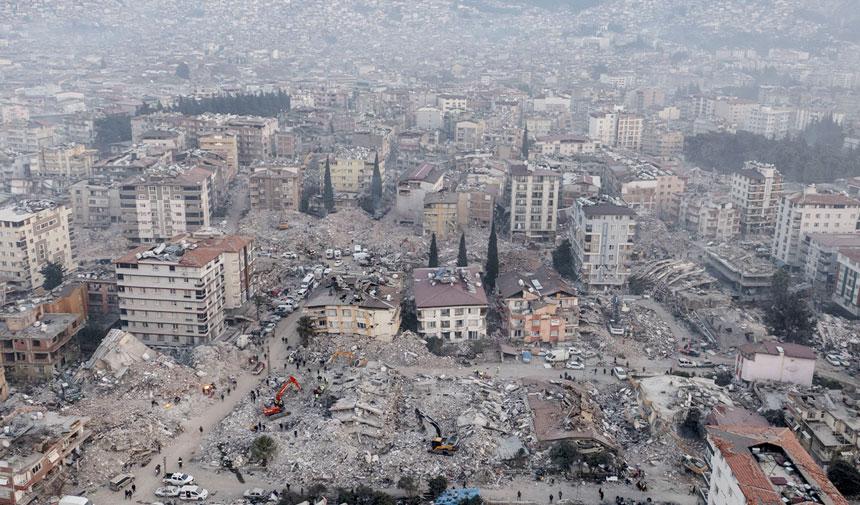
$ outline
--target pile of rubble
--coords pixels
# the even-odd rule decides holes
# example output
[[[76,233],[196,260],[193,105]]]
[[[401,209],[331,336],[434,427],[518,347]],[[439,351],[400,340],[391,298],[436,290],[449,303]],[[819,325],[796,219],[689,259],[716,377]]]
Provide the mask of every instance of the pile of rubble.
[[[120,256],[128,251],[130,247],[128,241],[123,235],[122,223],[114,223],[109,228],[101,229],[80,227],[76,228],[73,245],[77,252],[78,257],[91,259],[102,258],[114,258]]]
[[[320,349],[351,349],[340,341],[317,345],[303,356],[305,366],[289,365],[284,373],[296,378],[302,389],[290,388],[283,396],[283,412],[269,417],[263,415],[262,406],[274,397],[278,388],[289,376],[269,379],[270,388],[260,392],[256,402],[246,397],[206,439],[207,446],[202,457],[205,462],[218,467],[225,455],[236,466],[258,463],[248,461],[248,449],[261,432],[273,437],[280,449],[265,469],[267,480],[305,486],[322,481],[328,486],[353,487],[357,485],[387,486],[404,474],[423,481],[441,474],[483,483],[494,481],[493,465],[525,454],[536,442],[532,431],[530,415],[521,385],[513,380],[400,373],[388,364],[420,365],[430,369],[451,365],[450,358],[435,357],[419,349],[420,341],[411,336],[385,345],[352,350],[355,360],[324,360],[321,367],[316,357],[325,355]],[[429,452],[436,431],[425,418],[434,419],[446,441],[456,440],[457,449],[449,456]],[[345,463],[353,470],[347,474],[338,471]],[[386,354],[383,347],[397,347]]]
[[[120,340],[120,345],[129,348],[129,353],[117,347],[101,353],[105,356],[119,355],[140,357],[126,362],[113,362],[119,365],[117,369],[104,366],[107,361],[102,359],[91,360],[75,375],[76,385],[82,390],[83,398],[65,409],[68,414],[91,417],[88,429],[92,434],[85,447],[75,485],[85,489],[94,489],[103,485],[119,471],[137,464],[146,464],[179,432],[191,428],[184,426],[188,418],[221,400],[215,395],[230,384],[230,377],[240,373],[239,367],[248,359],[235,346],[224,344],[205,345],[195,349],[194,354],[198,361],[194,367],[179,365],[170,357],[147,348],[132,336]],[[139,348],[148,349],[140,355]],[[100,355],[101,346],[94,356]]]

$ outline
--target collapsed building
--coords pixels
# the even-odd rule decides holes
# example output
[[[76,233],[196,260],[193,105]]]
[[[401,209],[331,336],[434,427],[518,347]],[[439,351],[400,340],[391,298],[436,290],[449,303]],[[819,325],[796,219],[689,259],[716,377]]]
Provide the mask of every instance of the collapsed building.
[[[557,342],[573,340],[576,336],[579,323],[579,314],[578,299],[573,288],[556,272],[547,267],[542,267],[533,274],[523,274],[516,272],[508,272],[500,276],[495,284],[503,306],[503,326],[507,331],[509,339],[513,341],[534,342]]]
[[[648,427],[652,433],[659,433],[667,427],[683,422],[691,408],[697,408],[706,411],[720,404],[733,406],[732,400],[710,379],[693,377],[689,378],[673,375],[652,375],[632,380],[638,407],[637,418],[631,420],[637,428]]]
[[[718,278],[731,290],[733,299],[741,301],[755,301],[768,299],[771,294],[771,280],[776,268],[767,258],[768,250],[753,243],[745,243],[735,244],[723,243],[708,249],[707,254],[708,266],[716,273]]]
[[[32,503],[39,496],[57,494],[67,475],[64,465],[69,465],[79,452],[80,446],[90,435],[86,427],[89,419],[85,417],[62,415],[36,407],[26,407],[17,410],[4,418],[0,424],[2,428],[0,435],[0,505],[12,505]]]

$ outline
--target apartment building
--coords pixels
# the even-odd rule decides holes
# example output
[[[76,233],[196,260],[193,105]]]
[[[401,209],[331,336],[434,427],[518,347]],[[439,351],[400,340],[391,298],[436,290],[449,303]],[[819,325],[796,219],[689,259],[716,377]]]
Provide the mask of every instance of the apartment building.
[[[69,191],[73,213],[74,223],[78,226],[89,228],[106,228],[115,223],[120,222],[122,215],[122,210],[120,205],[119,188],[112,184],[100,184],[96,181],[85,179],[69,186]]]
[[[39,152],[44,149],[55,146],[55,133],[53,125],[42,121],[34,120],[23,120],[21,121],[4,122],[0,131],[0,147],[21,152]]]
[[[117,293],[117,281],[115,268],[106,265],[95,269],[85,272],[82,279],[86,289],[88,317],[94,319],[104,319],[119,315],[119,299]]]
[[[7,278],[10,286],[22,290],[33,289],[42,285],[44,278],[40,271],[44,264],[50,261],[62,265],[65,271],[72,269],[75,256],[72,246],[73,236],[71,210],[67,205],[40,200],[38,201],[25,201],[0,209],[0,276]]]
[[[684,145],[684,135],[682,131],[678,130],[669,130],[658,128],[646,128],[642,136],[641,151],[647,155],[662,159],[668,159],[678,154],[683,153]]]
[[[724,240],[739,236],[741,227],[741,210],[736,208],[732,202],[726,197],[717,197],[709,195],[682,194],[677,195],[677,221],[679,225],[695,234],[696,238],[703,238]]]
[[[217,339],[226,328],[225,311],[241,307],[253,298],[254,290],[251,280],[254,270],[253,238],[209,233],[176,236],[167,243],[141,246],[113,261],[116,268],[118,294],[122,329],[134,334],[151,347],[179,347],[203,344]]]
[[[686,180],[673,173],[650,164],[644,164],[626,172],[621,172],[615,176],[620,184],[620,196],[626,202],[628,207],[637,212],[645,211],[652,212],[659,212],[671,210],[674,201],[675,195],[684,191],[686,187]]]
[[[835,288],[832,296],[832,300],[846,311],[857,317],[860,317],[860,279],[860,250],[856,249],[843,249],[838,252],[837,259],[837,268],[835,274]]]
[[[511,213],[510,231],[514,239],[545,242],[554,240],[557,227],[557,214],[562,178],[560,173],[544,168],[539,168],[530,164],[514,164],[510,166],[511,182],[511,199],[510,203]]]
[[[802,266],[800,262],[800,246],[806,235],[812,233],[835,234],[857,233],[860,228],[860,201],[840,194],[818,194],[814,186],[810,186],[801,193],[785,195],[780,199],[777,215],[771,254],[775,261],[793,268]]]
[[[617,114],[616,139],[613,145],[619,148],[637,151],[641,149],[642,145],[644,116],[633,114]]]
[[[74,462],[83,442],[89,438],[90,433],[86,428],[90,418],[64,415],[43,409],[31,409],[23,408],[14,411],[2,421],[0,435],[0,505],[21,505],[35,503],[40,503],[39,499],[56,494],[56,483],[58,478],[62,479],[64,471],[63,466]]]
[[[497,279],[496,288],[504,307],[503,318],[503,327],[511,341],[529,343],[537,342],[548,343],[571,341],[576,337],[579,320],[578,298],[574,289],[555,271],[547,267],[542,267],[533,274],[506,272]]]
[[[212,132],[210,133],[202,133],[198,138],[198,147],[200,150],[216,154],[222,158],[227,164],[234,175],[238,171],[239,163],[239,154],[238,141],[236,135],[231,133],[222,133]]]
[[[154,169],[140,175],[134,175],[123,182],[120,187],[120,204],[124,226],[123,233],[130,241],[144,244],[164,241],[179,234],[209,227],[214,189],[212,172],[196,167],[171,166]]]
[[[457,236],[468,226],[467,195],[455,192],[443,191],[425,194],[423,206],[422,233],[426,235],[435,234],[438,239],[446,239]]]
[[[734,205],[742,211],[741,224],[743,232],[749,234],[759,234],[772,230],[775,223],[780,198],[784,190],[784,181],[782,175],[773,165],[752,161],[747,161],[743,170],[732,173],[730,182],[731,190],[730,194]]]
[[[737,98],[721,98],[714,100],[713,115],[723,120],[732,125],[740,126],[744,124],[747,112],[758,107],[757,103],[749,100]]]
[[[465,95],[447,94],[441,94],[437,96],[436,106],[441,110],[442,114],[447,114],[447,113],[463,111],[467,109],[467,99]]]
[[[274,210],[278,211],[287,210],[299,211],[301,196],[301,168],[296,166],[265,166],[255,168],[249,179],[250,193],[250,207],[254,210]]]
[[[660,107],[664,105],[665,101],[665,90],[657,88],[641,88],[633,90],[625,94],[625,107],[640,112],[644,112],[653,107]]]
[[[357,128],[352,132],[351,141],[352,146],[368,148],[379,154],[380,159],[389,159],[391,145],[394,138],[394,128],[385,126],[367,127]]]
[[[280,158],[295,159],[298,155],[301,148],[301,134],[297,131],[282,131],[274,134],[275,157]]]
[[[233,134],[237,138],[238,156],[239,165],[250,165],[256,162],[267,161],[272,157],[273,147],[273,137],[277,129],[277,118],[253,118],[248,117],[228,120],[223,128],[225,132]]]
[[[330,159],[330,171],[332,187],[335,192],[362,194],[370,192],[376,153],[368,148],[340,148]],[[385,172],[386,160],[380,156],[378,160],[380,176],[385,180]],[[321,189],[324,182],[325,162],[319,164]]]
[[[337,276],[331,279],[328,285],[320,286],[313,291],[304,305],[302,313],[312,318],[317,333],[338,334],[389,342],[398,334],[401,322],[401,297],[402,277],[398,275],[387,275],[384,279],[352,276]]]
[[[556,136],[546,136],[538,138],[534,145],[535,151],[546,156],[571,156],[583,154],[594,154],[598,143],[587,137],[571,135],[558,135]]]
[[[735,374],[739,379],[750,382],[760,380],[770,380],[780,382],[786,382],[808,387],[812,386],[812,381],[815,368],[816,356],[811,347],[785,342],[766,341],[759,343],[750,343],[739,346],[735,366]]]
[[[827,469],[838,461],[854,462],[860,453],[860,398],[857,393],[838,390],[829,390],[821,393],[799,392],[788,393],[786,397],[785,414],[788,426],[797,434],[797,438],[801,445],[813,458],[818,464]]]
[[[443,125],[443,113],[439,108],[433,107],[421,107],[415,111],[415,127],[420,130],[427,130],[429,131],[442,129]]]
[[[706,461],[711,470],[706,480],[708,487],[706,501],[708,505],[754,505],[777,504],[795,501],[799,503],[825,503],[829,505],[848,505],[848,501],[842,496],[809,454],[800,444],[791,429],[767,426],[710,426],[706,427],[707,437]]]
[[[86,149],[84,145],[78,144],[76,145],[64,145],[46,148],[31,157],[30,169],[32,175],[50,178],[84,177],[92,174],[94,164],[98,159],[98,150]]]
[[[631,256],[633,250],[636,225],[636,213],[630,208],[598,200],[581,199],[576,201],[571,213],[571,241],[576,263],[580,271],[580,279],[586,284],[596,287],[623,285],[630,274]]]
[[[838,254],[840,250],[860,249],[860,234],[855,233],[841,234],[810,233],[804,237],[800,244],[799,261],[804,280],[812,285],[815,289],[825,293],[832,293],[835,286]]]
[[[430,164],[424,163],[404,175],[397,183],[397,188],[395,208],[395,219],[400,224],[416,225],[423,222],[425,196],[429,193],[437,193],[441,191],[444,183],[443,171]]]
[[[553,128],[553,119],[546,117],[528,117],[525,121],[528,130],[529,136],[533,139],[540,137],[550,136],[549,135]]]
[[[170,130],[152,130],[143,133],[140,137],[140,143],[144,145],[156,147],[166,151],[171,151],[175,153],[180,151],[186,149],[185,131],[177,129]]]
[[[588,137],[606,146],[614,146],[617,138],[618,113],[599,112],[589,114],[588,133]]]
[[[457,267],[455,268],[422,268],[413,270],[415,299],[418,315],[418,332],[424,338],[436,337],[448,342],[456,342],[481,339],[487,336],[486,316],[488,304],[482,285],[479,267]]]
[[[762,135],[770,139],[774,139],[778,140],[784,138],[788,133],[792,123],[793,110],[789,108],[785,108],[765,106],[760,106],[750,109],[745,112],[743,124],[743,129],[752,133]]]
[[[476,121],[460,121],[455,124],[455,142],[458,148],[465,151],[473,151],[478,149],[482,142],[482,138],[485,128],[484,120]]]

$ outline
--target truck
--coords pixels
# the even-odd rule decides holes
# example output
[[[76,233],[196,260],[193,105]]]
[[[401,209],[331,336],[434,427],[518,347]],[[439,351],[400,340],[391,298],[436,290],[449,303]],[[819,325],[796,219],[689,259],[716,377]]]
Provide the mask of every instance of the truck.
[[[568,349],[554,349],[546,353],[545,357],[545,361],[550,362],[560,362],[567,361],[570,356]]]

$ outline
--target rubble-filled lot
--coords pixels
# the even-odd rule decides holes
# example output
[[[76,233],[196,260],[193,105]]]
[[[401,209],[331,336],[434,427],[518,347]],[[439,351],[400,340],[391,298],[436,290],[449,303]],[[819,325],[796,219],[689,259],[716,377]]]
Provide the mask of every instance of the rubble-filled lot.
[[[92,490],[103,485],[120,471],[137,464],[145,464],[160,452],[178,432],[193,428],[185,425],[188,418],[220,401],[220,393],[230,386],[232,376],[238,375],[249,354],[229,344],[214,344],[197,347],[186,360],[188,365],[178,364],[168,356],[152,352],[152,359],[131,364],[119,374],[107,371],[90,375],[89,371],[83,369],[78,375],[83,396],[81,400],[65,408],[67,413],[89,417],[90,439],[85,447],[74,484],[83,489]],[[214,393],[204,394],[203,389],[207,385],[215,385]]]
[[[217,465],[221,458],[220,442],[227,442],[227,456],[235,463],[247,463],[247,449],[259,434],[250,428],[255,424],[264,423],[266,433],[274,437],[281,449],[267,467],[265,476],[269,481],[308,484],[322,480],[328,485],[351,487],[362,483],[375,486],[389,486],[404,474],[425,480],[440,474],[482,482],[492,481],[494,465],[517,454],[519,448],[533,446],[535,442],[523,389],[518,381],[447,375],[443,370],[454,366],[453,358],[429,355],[423,343],[409,333],[392,343],[369,344],[359,349],[345,340],[318,336],[310,348],[293,356],[306,362],[301,368],[289,363],[282,377],[268,380],[270,387],[261,389],[257,402],[247,398],[206,439],[208,446],[202,458]],[[269,420],[262,415],[262,405],[276,395],[277,386],[291,375],[298,379],[303,390],[288,389],[283,398],[288,416]],[[418,417],[416,408],[439,424],[443,437],[459,438],[459,449],[450,456],[429,453],[430,440],[437,435],[432,426]],[[403,375],[392,367],[418,365],[440,371],[432,374]],[[353,357],[330,360],[336,350],[353,352]],[[336,471],[345,464],[353,470],[349,473]],[[327,387],[323,393],[317,394],[321,386]]]

